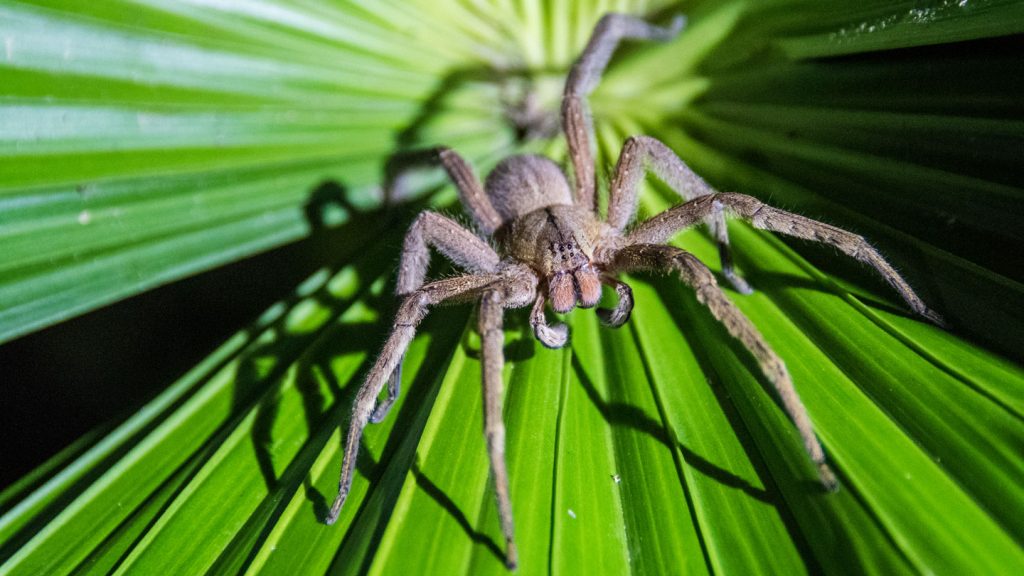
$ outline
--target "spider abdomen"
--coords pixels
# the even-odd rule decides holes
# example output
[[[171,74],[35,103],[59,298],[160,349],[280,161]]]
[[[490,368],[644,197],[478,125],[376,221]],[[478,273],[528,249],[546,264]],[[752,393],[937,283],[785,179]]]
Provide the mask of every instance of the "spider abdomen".
[[[568,182],[560,167],[548,158],[537,155],[516,155],[501,161],[486,178],[485,191],[493,207],[506,223],[541,208],[554,205],[571,205],[573,201]]]

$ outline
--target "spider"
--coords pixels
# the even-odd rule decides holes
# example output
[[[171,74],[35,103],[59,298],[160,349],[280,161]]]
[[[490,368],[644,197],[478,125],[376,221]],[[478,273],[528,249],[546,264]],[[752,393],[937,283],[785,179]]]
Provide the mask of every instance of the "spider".
[[[596,310],[605,326],[620,327],[628,320],[633,306],[631,288],[616,277],[632,271],[672,271],[695,290],[697,299],[752,353],[795,426],[826,490],[838,486],[785,366],[758,331],[721,290],[708,267],[689,252],[665,244],[677,233],[704,220],[719,248],[723,276],[743,295],[752,290],[734,270],[724,217],[726,212],[750,222],[754,227],[827,244],[875,268],[916,313],[938,323],[942,321],[864,238],[836,227],[765,205],[750,195],[714,191],[662,142],[644,135],[626,139],[611,180],[606,217],[602,219],[595,206],[596,183],[587,95],[595,88],[617,45],[624,39],[665,41],[679,34],[686,20],[680,16],[664,28],[624,14],[607,14],[598,22],[586,47],[568,74],[562,102],[562,127],[567,140],[574,177],[571,182],[555,162],[540,155],[514,155],[498,163],[482,185],[467,162],[451,149],[439,148],[436,155],[458,190],[459,198],[481,233],[494,240],[494,245],[446,217],[428,210],[418,215],[405,237],[397,279],[397,294],[403,298],[388,339],[357,394],[345,447],[338,494],[325,521],[335,523],[350,489],[362,433],[368,422],[382,422],[399,393],[402,360],[417,328],[431,307],[444,303],[479,301],[485,434],[509,569],[517,565],[502,416],[503,310],[532,306],[529,322],[536,338],[547,348],[561,348],[569,339],[565,324],[548,325],[544,314],[548,302],[556,313],[597,306],[604,284],[613,288],[619,298],[614,308]],[[686,201],[627,229],[637,207],[639,185],[649,171],[681,195]],[[431,247],[464,270],[466,274],[424,284]],[[387,398],[377,402],[386,381]]]

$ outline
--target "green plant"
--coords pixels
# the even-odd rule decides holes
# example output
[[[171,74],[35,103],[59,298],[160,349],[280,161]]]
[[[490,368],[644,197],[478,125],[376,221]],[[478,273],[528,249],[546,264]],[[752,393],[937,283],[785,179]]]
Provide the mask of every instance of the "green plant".
[[[89,435],[0,495],[0,573],[136,572],[397,573],[503,573],[481,429],[477,345],[466,310],[428,320],[406,359],[406,392],[386,422],[368,429],[359,474],[340,524],[330,529],[318,522],[335,489],[342,425],[361,371],[383,337],[391,311],[388,280],[410,207],[376,211],[385,158],[398,148],[443,143],[457,148],[483,169],[519,145],[500,104],[504,91],[528,78],[544,103],[556,101],[562,76],[600,13],[612,8],[664,18],[683,9],[692,23],[680,40],[664,46],[637,46],[620,55],[593,101],[602,156],[610,163],[627,134],[644,133],[663,138],[716,187],[759,195],[777,205],[848,227],[874,240],[955,327],[946,333],[907,317],[891,293],[867,273],[803,245],[732,225],[739,266],[758,292],[734,299],[786,360],[844,486],[838,494],[821,496],[791,427],[759,379],[757,367],[682,287],[665,279],[635,282],[635,318],[620,331],[599,331],[592,314],[574,312],[572,349],[543,351],[514,322],[509,328],[506,419],[522,573],[873,572],[1000,573],[1022,564],[1024,414],[1022,241],[1020,36],[1024,14],[1021,2],[744,1],[587,3],[341,2],[168,3],[116,0],[102,3],[8,2],[0,7],[0,36],[4,41],[0,111],[0,337],[6,340],[171,280],[322,231],[344,241],[325,267],[113,431]],[[707,262],[716,262],[713,244],[699,230],[678,240]],[[654,186],[644,198],[647,213],[665,208],[669,196]],[[558,139],[521,145],[557,157],[565,152]],[[449,205],[452,191],[443,187],[429,201]],[[414,191],[441,182],[426,175]]]

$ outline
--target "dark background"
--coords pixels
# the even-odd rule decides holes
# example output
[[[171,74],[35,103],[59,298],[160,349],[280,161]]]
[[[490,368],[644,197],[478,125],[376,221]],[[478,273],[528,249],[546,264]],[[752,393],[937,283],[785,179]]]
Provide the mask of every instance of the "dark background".
[[[143,293],[0,346],[0,400],[5,418],[1,419],[2,459],[0,466],[0,489],[8,486],[91,429],[125,419],[211,353],[240,328],[247,325],[278,300],[288,296],[298,284],[329,259],[332,239],[329,234],[315,234],[307,239]]]

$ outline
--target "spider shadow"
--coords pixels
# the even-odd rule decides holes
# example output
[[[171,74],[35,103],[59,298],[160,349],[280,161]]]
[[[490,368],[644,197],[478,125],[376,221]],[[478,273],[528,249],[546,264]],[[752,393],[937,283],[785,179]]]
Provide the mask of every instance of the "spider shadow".
[[[499,561],[504,562],[505,558],[504,553],[494,539],[475,529],[472,524],[456,503],[449,498],[440,487],[435,484],[425,475],[416,461],[411,469],[418,486],[441,506],[445,508],[466,533],[474,543],[484,545]]]
[[[421,410],[428,410],[441,383],[452,347],[462,345],[465,324],[472,316],[467,305],[458,313],[461,317],[461,322],[435,315],[428,316],[416,336],[427,335],[430,341],[424,362],[416,371],[412,381],[403,383],[403,400],[395,405],[397,413],[387,416],[395,422],[378,459],[364,445],[360,447],[356,468],[374,486],[379,486],[388,474],[400,479],[411,471],[418,487],[449,515],[463,530],[471,541],[485,546],[499,560],[503,561],[504,556],[497,542],[474,527],[464,512],[421,468],[416,450],[407,451],[413,456],[408,460],[398,459],[406,442],[417,442],[428,419],[416,417]],[[367,551],[363,557],[360,573],[368,573],[374,556],[372,551],[377,548],[388,526],[388,521],[401,490],[385,490],[380,493],[382,500],[374,501],[374,493],[366,493],[353,516],[353,524],[369,525],[371,532],[368,537],[359,529],[349,529],[339,546],[336,561],[361,542]],[[328,500],[313,486],[307,474],[304,484],[307,498],[313,502],[317,519],[322,522],[328,512]],[[347,394],[339,401],[347,409],[341,419],[341,430],[347,430],[350,415],[347,410],[352,394]],[[351,379],[345,391],[353,391],[363,380],[366,371],[362,371]],[[382,325],[376,327],[383,340],[389,326]],[[343,451],[345,440],[343,436],[339,449]]]
[[[409,461],[398,459],[404,444],[408,442],[417,442],[426,422],[425,418],[417,418],[417,413],[431,405],[433,396],[441,384],[449,350],[459,343],[460,323],[432,315],[423,324],[417,334],[428,336],[430,343],[424,357],[424,362],[416,371],[411,381],[403,383],[402,398],[388,418],[394,420],[394,427],[390,432],[378,459],[363,444],[360,448],[356,466],[359,474],[368,479],[372,486],[379,486],[388,474],[400,479],[411,470],[419,488],[431,498],[455,520],[471,540],[485,545],[501,560],[503,556],[496,542],[474,528],[468,518],[459,507],[420,467],[415,450],[406,451],[412,455]],[[372,491],[364,496],[353,516],[353,524],[367,525],[371,532],[368,537],[363,530],[349,528],[339,547],[338,558],[356,546],[365,546],[364,550],[373,551],[378,546],[388,525],[388,519],[400,494],[401,490],[383,490],[378,501]],[[346,392],[338,401],[344,412],[337,413],[342,431],[346,431],[350,420],[348,409],[354,392],[365,376],[365,369],[352,377],[346,385],[336,384]],[[329,498],[320,493],[307,475],[303,483],[306,496],[313,504],[317,520],[323,523],[328,511]],[[372,551],[362,557],[361,573],[368,571],[373,557]],[[379,323],[373,331],[382,339],[386,335],[389,324]],[[344,450],[345,437],[340,440],[339,452]],[[459,312],[464,319],[468,318],[468,309]],[[331,356],[341,351],[340,346],[331,350]]]
[[[678,448],[685,462],[703,474],[726,486],[737,489],[761,502],[772,503],[776,496],[751,484],[746,480],[706,459],[682,443],[674,443],[665,429],[664,424],[648,416],[643,410],[632,404],[605,400],[597,389],[577,356],[573,355],[572,366],[588,399],[599,410],[605,421],[614,426],[625,426],[644,433],[671,450]]]
[[[182,376],[175,365],[182,353],[179,347],[154,363],[172,365],[162,386],[174,385],[182,389],[181,398],[165,408],[160,416],[152,418],[73,483],[58,497],[37,512],[33,519],[0,545],[0,558],[4,557],[61,512],[85,490],[165,421],[166,416],[183,406],[197,391],[223,386],[230,405],[215,415],[221,426],[199,437],[192,438],[191,456],[168,470],[161,492],[173,492],[195,475],[194,461],[214,452],[227,438],[227,431],[236,428],[271,382],[256,366],[256,358],[279,356],[278,346],[265,338],[268,333],[282,333],[282,323],[263,311],[284,292],[322,266],[324,253],[351,254],[344,247],[348,244],[363,244],[373,236],[351,222],[337,226],[322,225],[318,207],[330,204],[339,210],[374,218],[379,212],[358,211],[346,202],[346,188],[338,182],[324,182],[310,192],[305,212],[311,230],[307,237],[287,245],[274,248],[223,267],[176,281],[149,294],[137,296],[117,306],[139,310],[139,299],[148,299],[150,307],[168,317],[152,318],[156,334],[190,330],[222,335],[206,343],[203,336],[198,337],[194,360],[182,368],[194,367]],[[217,309],[219,315],[212,317],[213,322],[228,322],[230,326],[244,326],[238,331],[209,326],[212,318],[195,318],[192,311],[176,315],[166,306],[189,303],[190,299],[199,299],[201,309]],[[293,294],[273,304],[274,308],[292,308],[301,298]],[[216,383],[228,370],[234,371],[230,383]],[[111,427],[130,415],[126,413],[111,419]],[[152,344],[142,340],[138,349],[147,350]],[[261,273],[261,265],[270,267],[265,274]],[[327,266],[328,274],[337,269]],[[210,357],[209,350],[219,350]]]
[[[891,289],[881,278],[874,275],[866,267],[852,260],[846,263],[848,270],[852,270],[857,278],[856,292],[851,292],[861,303],[870,308],[884,311],[888,313],[914,319],[920,319],[907,308],[901,305],[902,301],[891,300],[874,294],[874,292],[882,294]],[[761,289],[767,292],[780,292],[786,289],[796,289],[812,291],[827,294],[841,294],[845,292],[841,286],[836,289],[831,289],[826,285],[812,278],[798,277],[783,273],[765,270],[760,270],[753,274],[745,276],[755,290]],[[742,264],[746,258],[737,255],[736,261]],[[720,278],[720,285],[727,286],[727,283]],[[843,278],[850,279],[849,275]]]
[[[503,328],[506,335],[506,339],[503,348],[503,357],[506,363],[516,363],[526,361],[534,357],[537,352],[538,346],[531,345],[534,335],[527,318],[527,309],[522,308],[518,309],[505,309],[503,316]],[[461,345],[467,357],[478,361],[482,361],[479,330],[477,324],[476,309],[474,309],[469,330],[464,333]],[[515,334],[512,338],[507,338],[509,333]]]
[[[708,340],[711,340],[728,346],[737,362],[741,363],[746,371],[752,375],[765,395],[780,410],[785,411],[785,407],[772,386],[764,376],[753,354],[727,332],[724,326],[711,316],[710,310],[696,302],[693,291],[670,278],[652,278],[651,283],[660,297],[668,304],[667,308],[680,332],[687,339],[704,374],[716,375],[717,371],[709,352]],[[742,417],[731,399],[729,391],[721,383],[713,382],[709,385],[720,407],[736,430],[747,430]],[[774,485],[761,453],[748,434],[739,434],[738,438],[759,476],[765,480],[767,485]],[[713,333],[702,332],[702,340],[696,340],[693,317],[687,315],[691,311],[706,315],[708,327]],[[817,480],[800,481],[800,486],[809,493],[819,493],[824,489]],[[822,290],[821,286],[812,280],[783,281],[787,287],[800,283],[811,289]],[[762,280],[764,275],[758,275],[751,283],[755,290],[766,285]]]
[[[500,561],[504,562],[504,554],[495,540],[474,527],[472,523],[456,502],[422,470],[417,456],[408,468],[412,473],[418,487],[450,515],[472,542],[483,546]],[[357,469],[375,484],[386,472],[392,453],[397,451],[406,434],[393,434],[394,438],[390,438],[381,458],[377,460],[365,448],[361,448]],[[372,551],[377,549],[388,526],[388,520],[401,491],[391,491],[379,508],[384,511],[384,516],[375,518],[368,544],[358,574],[369,573],[374,557]],[[323,522],[328,512],[327,500],[312,484],[308,476],[302,483],[307,499],[313,502],[318,521]],[[349,530],[338,547],[335,563],[345,556],[345,552],[355,545],[362,536],[358,530]],[[371,498],[368,494],[362,501],[354,516],[355,521],[370,513]],[[398,465],[396,473],[405,475],[406,466]],[[405,405],[411,407],[416,404],[410,400]],[[398,420],[405,420],[404,415],[399,415]]]
[[[422,144],[424,134],[430,124],[446,112],[448,99],[461,90],[475,84],[489,84],[497,87],[500,93],[495,102],[503,119],[512,131],[516,142],[522,143],[528,140],[553,136],[558,130],[558,108],[536,111],[536,115],[520,114],[520,110],[535,93],[536,85],[545,78],[557,77],[560,82],[566,71],[558,68],[530,68],[511,66],[500,69],[488,66],[469,66],[452,70],[444,76],[433,91],[425,97],[416,113],[405,127],[398,132],[395,143],[396,149],[400,152],[416,148]],[[545,127],[554,124],[554,133]]]
[[[258,320],[243,331],[245,345],[235,359],[231,420],[207,444],[215,449],[252,414],[250,433],[257,467],[269,494],[230,546],[244,546],[250,561],[289,501],[285,496],[302,486],[319,522],[326,518],[329,500],[313,486],[308,469],[339,425],[346,429],[350,405],[368,363],[364,361],[361,370],[341,382],[333,364],[345,357],[360,353],[371,360],[384,338],[398,303],[390,294],[393,256],[401,246],[401,224],[407,224],[425,203],[415,202],[384,210],[360,210],[347,201],[345,187],[330,180],[314,188],[305,207],[313,240],[310,247],[320,259],[334,262],[325,266],[274,307],[278,316]],[[407,411],[415,409],[430,384],[421,380],[432,377],[441,367],[424,367],[402,393],[409,396],[397,413],[398,422],[408,422]],[[291,386],[297,394],[305,422],[305,434],[280,421],[282,397]],[[431,343],[428,357],[445,357],[444,345],[432,337],[439,327],[428,320],[417,334],[429,335]],[[382,473],[364,448],[359,463],[360,472],[373,480]],[[399,423],[380,460],[389,462],[404,434]],[[333,227],[327,217],[348,214],[348,222]],[[302,444],[296,453],[280,446],[300,437]],[[358,303],[363,309],[347,322],[344,315]],[[371,289],[379,278],[388,278],[382,291]],[[275,466],[275,459],[288,459],[284,467]],[[373,316],[372,322],[357,319]]]
[[[729,347],[737,361],[753,376],[764,393],[780,410],[784,410],[781,400],[767,381],[752,354],[740,343],[729,335],[724,327],[712,317],[709,310],[696,302],[695,294],[673,278],[649,278],[659,297],[665,302],[674,322],[688,342],[703,373],[713,375],[717,373],[706,342],[708,337]],[[756,473],[766,487],[767,502],[773,505],[804,559],[808,562],[812,572],[820,572],[820,568],[800,526],[786,504],[762,453],[755,444],[742,417],[732,399],[729,390],[719,382],[709,379],[709,386],[718,404],[734,429],[739,432],[737,437]],[[806,479],[794,481],[799,490],[807,494],[824,494],[824,489],[819,481]],[[698,341],[691,314],[695,312],[706,315],[708,324],[714,335],[702,331]],[[755,290],[766,285],[762,274],[754,278],[748,278]],[[821,290],[821,286],[812,281],[795,280],[809,288]],[[792,278],[777,278],[788,286],[793,286]],[[835,470],[837,476],[842,480],[842,470]]]
[[[278,476],[273,466],[271,432],[278,409],[278,394],[289,366],[296,365],[304,349],[313,344],[318,336],[316,331],[295,330],[292,325],[293,313],[305,305],[316,305],[333,317],[350,304],[353,299],[334,295],[324,286],[318,287],[308,280],[228,340],[222,349],[188,376],[190,392],[166,410],[170,414],[205,390],[211,390],[221,398],[220,388],[230,395],[230,406],[221,414],[214,414],[219,426],[198,438],[188,458],[171,471],[155,493],[177,494],[194,479],[196,474],[226,445],[235,431],[248,429],[254,443],[255,464],[266,481],[268,495],[251,514],[245,525],[228,545],[229,549],[251,559],[267,536],[275,518],[282,512],[287,499],[273,498],[291,486],[297,486],[306,471],[298,464],[309,443]],[[338,226],[320,226],[310,223],[311,233],[307,239],[275,250],[271,261],[282,267],[272,274],[306,277],[315,269],[314,278],[330,278],[343,264],[379,234],[351,217],[348,223]],[[304,395],[305,412],[311,426],[327,400],[318,392]],[[335,183],[326,183],[311,194],[311,204],[323,202],[325,198],[344,194],[344,187]],[[176,498],[171,497],[160,503],[150,523],[156,522]],[[152,425],[138,431],[134,438],[143,439],[166,420],[159,418]],[[252,275],[253,290],[264,290],[259,275]],[[378,211],[358,213],[371,221],[380,215]],[[331,253],[334,264],[323,265],[322,253]],[[365,274],[366,264],[357,262],[358,274]],[[235,290],[246,290],[247,283],[234,284]],[[106,549],[101,549],[91,554],[87,562]],[[303,266],[305,260],[315,263],[314,267]],[[125,521],[132,521],[140,514],[136,512]],[[337,389],[326,393],[337,396]],[[302,390],[301,377],[296,385]],[[138,442],[125,443],[129,448]]]
[[[397,212],[359,209],[348,200],[346,187],[329,179],[314,187],[303,207],[310,231],[308,249],[313,258],[329,262],[315,273],[316,282],[305,281],[275,307],[283,311],[269,325],[258,322],[246,330],[246,336],[251,342],[238,358],[233,404],[236,411],[257,410],[251,433],[259,468],[268,490],[273,490],[280,482],[273,460],[273,428],[278,416],[281,387],[291,379],[301,397],[308,431],[311,438],[331,401],[321,389],[321,381],[335,401],[340,397],[340,388],[329,378],[316,378],[316,368],[307,358],[308,348],[320,346],[333,323],[360,299],[371,310],[380,312],[384,304],[362,287],[349,294],[336,293],[327,279],[334,278],[346,267],[353,278],[372,280],[388,273],[387,259],[368,257],[377,249],[397,241],[386,234],[389,221],[397,217]],[[339,353],[369,352],[370,341],[363,339],[344,339],[347,348]],[[303,311],[316,310],[317,319],[310,325],[303,325]],[[345,223],[334,226],[332,220],[345,219]]]
[[[509,144],[516,147],[533,140],[550,138],[557,134],[559,127],[559,110],[557,106],[546,108],[537,103],[536,85],[541,79],[565,72],[553,69],[511,67],[500,69],[483,66],[455,68],[444,76],[433,91],[426,96],[414,115],[406,125],[396,133],[393,152],[388,157],[383,168],[382,188],[385,205],[392,205],[413,197],[422,186],[415,177],[426,168],[433,169],[439,176],[442,172],[436,146],[447,142],[437,142],[438,136],[429,134],[432,123],[439,120],[450,109],[456,108],[448,103],[461,91],[479,84],[494,86],[501,95],[494,101],[494,108],[478,107],[479,112],[486,120],[495,120],[496,128],[507,127]]]

